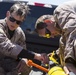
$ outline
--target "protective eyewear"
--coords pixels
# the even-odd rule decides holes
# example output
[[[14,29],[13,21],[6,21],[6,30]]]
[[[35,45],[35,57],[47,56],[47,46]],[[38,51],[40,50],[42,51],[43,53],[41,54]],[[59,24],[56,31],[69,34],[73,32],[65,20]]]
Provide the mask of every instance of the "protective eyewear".
[[[14,17],[10,16],[9,19],[11,22],[16,22],[16,24],[20,25],[22,22],[15,19]]]
[[[45,30],[45,36],[46,38],[50,38],[51,37],[51,33],[46,27]]]

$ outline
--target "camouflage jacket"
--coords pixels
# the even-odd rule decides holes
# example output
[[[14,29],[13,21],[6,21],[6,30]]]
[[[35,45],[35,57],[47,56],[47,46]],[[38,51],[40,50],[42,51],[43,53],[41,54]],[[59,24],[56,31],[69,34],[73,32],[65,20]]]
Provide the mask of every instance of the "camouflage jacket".
[[[54,17],[55,19],[62,31],[62,38],[61,36],[62,40],[60,42],[61,45],[59,45],[64,47],[63,51],[64,50],[62,53],[64,52],[64,55],[65,59],[69,57],[72,57],[75,61],[76,59],[76,1],[70,1],[68,2],[67,2],[63,4],[58,6],[54,11]],[[61,44],[62,43],[64,44]]]
[[[5,57],[3,56],[8,56],[16,59],[18,54],[20,53],[23,48],[26,49],[26,45],[25,40],[26,40],[25,35],[21,28],[19,27],[16,29],[14,34],[10,40],[9,37],[10,39],[10,34],[9,36],[7,25],[5,19],[1,19],[0,22],[0,58]]]

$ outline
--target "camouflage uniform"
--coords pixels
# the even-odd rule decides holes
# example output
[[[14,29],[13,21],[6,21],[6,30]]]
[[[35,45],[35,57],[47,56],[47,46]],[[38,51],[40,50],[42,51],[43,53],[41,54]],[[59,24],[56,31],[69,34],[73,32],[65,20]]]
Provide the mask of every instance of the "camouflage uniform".
[[[17,59],[16,61],[17,56],[21,51],[23,48],[26,49],[26,45],[25,41],[26,39],[24,34],[21,28],[19,27],[16,29],[14,34],[10,40],[10,36],[8,32],[8,29],[5,19],[1,19],[3,20],[0,20],[0,72],[1,74],[0,75],[18,75],[16,68],[16,67],[18,63]],[[25,69],[28,71],[30,70]],[[26,75],[28,75],[27,73]]]
[[[64,46],[64,49],[62,50],[66,50],[61,53],[65,52],[64,53],[65,60],[70,57],[70,58],[74,59],[75,62],[76,60],[76,1],[70,1],[68,2],[67,2],[63,4],[58,6],[54,11],[54,16],[56,21],[60,27],[60,28],[62,31],[62,38],[61,36],[62,40],[61,39],[60,44],[63,43],[61,46],[65,45]]]

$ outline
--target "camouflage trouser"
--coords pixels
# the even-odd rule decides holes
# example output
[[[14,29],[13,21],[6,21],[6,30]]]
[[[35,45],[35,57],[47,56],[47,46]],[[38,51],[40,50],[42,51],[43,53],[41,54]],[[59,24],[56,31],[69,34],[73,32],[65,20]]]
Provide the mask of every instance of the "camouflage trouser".
[[[0,75],[29,75],[29,72],[32,70],[28,67],[27,66],[26,64],[26,69],[24,73],[18,73],[16,67],[18,65],[18,61],[15,61],[17,60],[6,58],[8,59],[2,59],[0,62]]]

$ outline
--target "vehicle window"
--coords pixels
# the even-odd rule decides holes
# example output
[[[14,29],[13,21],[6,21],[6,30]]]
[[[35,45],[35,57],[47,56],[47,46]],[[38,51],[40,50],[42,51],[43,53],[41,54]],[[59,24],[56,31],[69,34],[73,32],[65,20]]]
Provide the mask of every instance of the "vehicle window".
[[[28,16],[24,22],[22,23],[21,28],[25,31],[27,29],[34,30],[35,29],[34,26],[37,19],[36,17]]]

